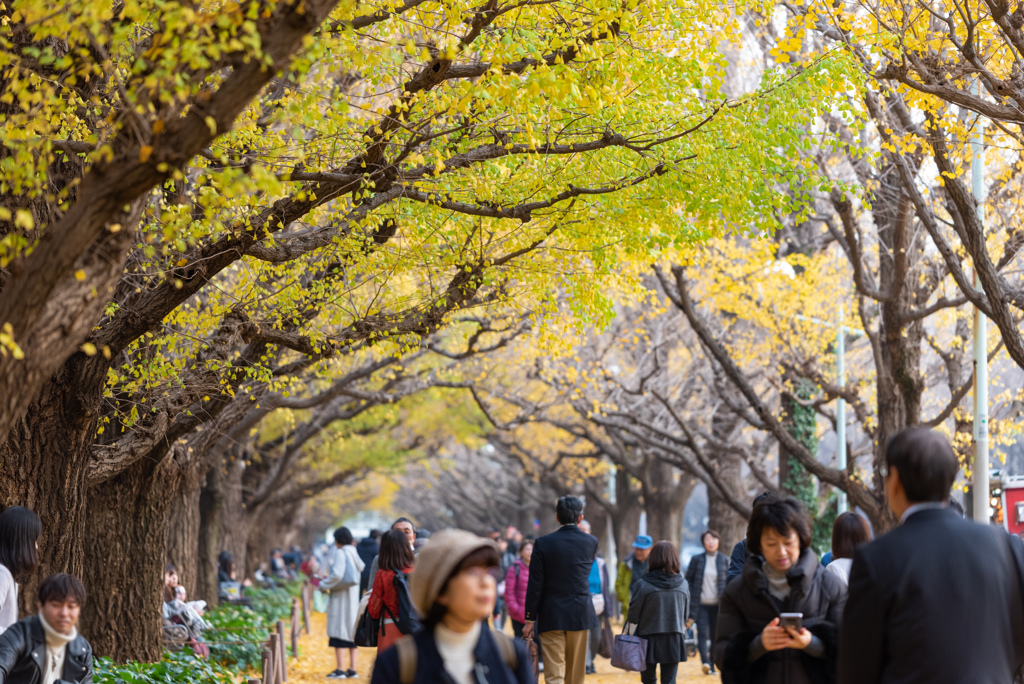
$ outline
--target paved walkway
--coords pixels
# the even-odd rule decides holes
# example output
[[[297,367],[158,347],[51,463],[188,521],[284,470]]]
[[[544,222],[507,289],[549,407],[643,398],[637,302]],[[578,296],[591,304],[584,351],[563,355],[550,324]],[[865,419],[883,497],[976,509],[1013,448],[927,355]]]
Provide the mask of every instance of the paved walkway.
[[[332,681],[324,677],[335,668],[334,653],[327,645],[326,628],[326,615],[313,612],[310,635],[302,635],[300,642],[301,659],[297,662],[290,660],[288,684],[326,684]],[[597,658],[598,675],[587,676],[587,684],[639,684],[640,680],[639,674],[622,672],[611,667],[608,660]],[[719,684],[719,676],[709,676],[702,674],[699,663],[695,659],[681,665],[676,684]],[[358,681],[368,684],[376,649],[360,649],[357,671],[360,676]]]

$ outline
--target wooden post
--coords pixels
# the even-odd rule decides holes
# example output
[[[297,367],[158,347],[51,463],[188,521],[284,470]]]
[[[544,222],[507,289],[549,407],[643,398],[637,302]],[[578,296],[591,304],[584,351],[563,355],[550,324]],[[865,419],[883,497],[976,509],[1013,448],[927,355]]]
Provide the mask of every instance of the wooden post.
[[[314,588],[310,583],[305,583],[303,588],[302,597],[302,616],[304,628],[307,635],[310,633],[310,612]]]
[[[262,652],[262,684],[274,684],[274,676],[276,665],[273,660],[272,639],[264,645]]]
[[[246,680],[246,684],[261,684],[262,679],[256,678],[247,678]]]
[[[280,649],[279,637],[276,633],[272,632],[269,638],[268,643],[271,653],[271,675],[272,679],[271,684],[282,684],[281,674]]]
[[[279,673],[280,677],[279,682],[287,682],[287,662],[285,633],[284,620],[277,620],[277,632],[280,661]]]
[[[298,639],[301,627],[299,621],[299,599],[293,599],[292,606],[291,624],[290,627],[292,651],[293,658],[298,659]]]

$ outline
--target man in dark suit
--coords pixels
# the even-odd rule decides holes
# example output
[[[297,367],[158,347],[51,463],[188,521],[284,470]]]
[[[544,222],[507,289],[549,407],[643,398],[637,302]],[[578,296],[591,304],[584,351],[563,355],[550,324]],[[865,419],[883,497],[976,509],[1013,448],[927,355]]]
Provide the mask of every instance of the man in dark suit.
[[[1013,555],[1010,538],[1002,529],[963,520],[945,506],[958,468],[957,460],[945,436],[918,426],[893,435],[886,447],[885,487],[890,508],[902,525],[856,551],[850,575],[849,594],[841,629],[838,684],[1006,684],[1024,659],[1024,625],[1021,579]]]
[[[559,530],[536,539],[530,563],[525,609],[524,638],[531,638],[535,629],[539,631],[544,654],[545,680],[547,684],[584,684],[588,631],[599,626],[589,588],[589,577],[598,549],[598,540],[577,527],[583,516],[584,503],[578,497],[564,496],[557,501],[556,515],[561,526]]]

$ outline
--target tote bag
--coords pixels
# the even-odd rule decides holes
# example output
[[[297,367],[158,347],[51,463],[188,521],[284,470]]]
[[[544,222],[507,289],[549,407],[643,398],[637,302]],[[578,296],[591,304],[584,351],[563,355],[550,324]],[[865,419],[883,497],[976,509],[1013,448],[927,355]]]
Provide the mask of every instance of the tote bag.
[[[345,568],[339,588],[346,589],[359,584],[360,580],[360,575],[356,570],[355,564],[349,556],[343,550],[339,550],[343,557],[346,564]]]
[[[647,666],[647,640],[641,637],[625,633],[626,629],[625,624],[622,634],[615,636],[611,660],[612,666],[626,671],[641,672],[645,671]]]

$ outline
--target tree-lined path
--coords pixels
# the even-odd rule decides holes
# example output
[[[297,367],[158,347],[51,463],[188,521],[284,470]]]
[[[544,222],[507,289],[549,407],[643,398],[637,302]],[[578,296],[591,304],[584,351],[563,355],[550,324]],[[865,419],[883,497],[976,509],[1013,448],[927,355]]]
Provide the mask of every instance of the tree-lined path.
[[[290,660],[288,675],[290,684],[324,684],[324,674],[334,669],[335,659],[333,649],[328,648],[325,636],[326,614],[314,612],[311,616],[310,627],[310,634],[303,633],[300,637],[300,660]],[[608,660],[598,657],[594,662],[599,674],[586,676],[587,684],[637,684],[639,676],[635,673],[628,673],[612,668]],[[680,665],[676,684],[715,684],[720,681],[718,675],[710,676],[701,672],[699,659],[695,658]],[[376,653],[376,649],[359,649],[358,682],[368,683]]]

